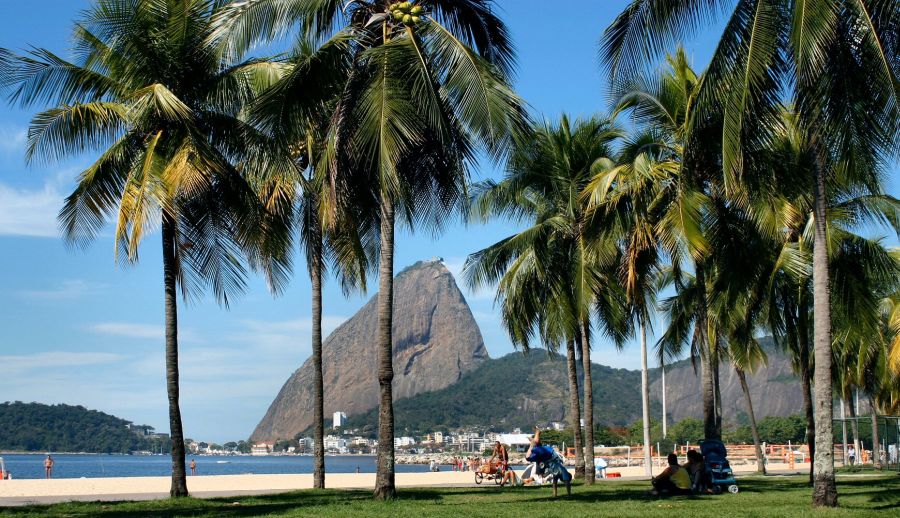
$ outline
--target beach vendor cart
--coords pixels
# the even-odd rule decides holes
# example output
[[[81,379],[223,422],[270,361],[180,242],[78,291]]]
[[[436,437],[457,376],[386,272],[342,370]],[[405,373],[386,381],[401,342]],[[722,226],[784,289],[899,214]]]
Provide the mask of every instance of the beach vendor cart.
[[[498,458],[490,462],[482,464],[475,472],[475,483],[480,484],[485,480],[493,480],[495,484],[499,485],[502,481],[503,477],[502,463]]]

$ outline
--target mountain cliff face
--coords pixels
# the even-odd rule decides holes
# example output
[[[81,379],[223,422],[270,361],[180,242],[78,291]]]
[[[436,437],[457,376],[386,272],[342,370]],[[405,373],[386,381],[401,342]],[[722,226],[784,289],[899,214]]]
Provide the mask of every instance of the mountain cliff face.
[[[448,387],[488,358],[480,331],[451,273],[438,261],[419,262],[399,273],[394,280],[393,344],[394,400]],[[339,410],[351,416],[377,407],[379,391],[376,375],[377,353],[375,338],[377,327],[377,294],[354,316],[335,330],[323,343],[323,361],[326,417]],[[308,360],[286,382],[251,436],[254,441],[289,438],[313,425],[313,364]]]
[[[799,378],[793,374],[790,360],[783,352],[776,348],[769,338],[763,341],[768,357],[767,365],[761,366],[753,373],[747,373],[747,380],[757,420],[767,416],[784,416],[803,413],[803,401]],[[702,418],[702,399],[700,389],[699,365],[696,375],[690,361],[681,361],[667,368],[666,373],[667,411],[671,423],[687,417]],[[725,363],[720,366],[720,389],[722,397],[722,415],[725,422],[733,423],[746,420],[747,409],[740,383],[732,365]],[[651,371],[651,399],[657,403],[661,400],[661,382],[658,369]]]

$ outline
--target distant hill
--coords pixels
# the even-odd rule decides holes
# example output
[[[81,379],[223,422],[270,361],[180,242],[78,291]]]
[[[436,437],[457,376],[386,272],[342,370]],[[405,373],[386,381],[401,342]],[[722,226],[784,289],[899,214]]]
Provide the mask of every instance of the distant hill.
[[[498,429],[509,430],[516,427],[528,429],[536,424],[567,420],[567,371],[565,357],[549,354],[542,349],[534,349],[528,354],[512,353],[497,359],[486,360],[475,369],[464,374],[458,382],[444,389],[423,393],[394,402],[397,434],[411,433],[452,428],[493,426]],[[603,425],[624,426],[640,418],[640,372],[594,364],[592,368],[596,420]],[[350,417],[347,427],[375,431],[379,409],[375,409]],[[658,411],[659,404],[653,404],[654,412]]]
[[[793,372],[790,359],[777,347],[771,338],[766,337],[759,341],[768,355],[768,362],[752,373],[746,375],[757,419],[767,416],[786,416],[803,412],[803,402],[799,379]],[[696,374],[690,360],[684,360],[667,367],[666,375],[667,391],[667,411],[671,423],[688,417],[700,418],[702,414],[702,401],[700,389],[699,364]],[[724,362],[719,368],[723,418],[725,422],[743,424],[748,422],[743,393],[739,381],[732,365]],[[661,394],[661,381],[658,368],[650,372],[650,392],[652,401],[659,402]]]
[[[37,403],[7,402],[0,405],[0,450],[13,451],[83,452],[92,453],[126,453],[132,451],[159,449],[159,441],[140,436],[127,427],[133,423],[96,410],[89,410],[81,406],[60,405],[48,405]]]
[[[463,375],[458,382],[443,389],[420,394],[394,402],[397,434],[467,427],[492,426],[497,429],[508,430],[517,427],[527,429],[536,424],[567,420],[567,387],[565,358],[551,355],[540,348],[527,354],[515,353],[485,361],[474,370]],[[768,355],[768,364],[747,376],[757,420],[767,416],[786,416],[803,412],[799,380],[791,371],[790,360],[768,339],[762,339]],[[640,387],[640,371],[619,369],[593,364],[595,419],[600,426],[626,426],[641,418]],[[702,418],[699,374],[688,359],[667,366],[667,411],[670,424],[688,417]],[[730,363],[720,366],[720,385],[723,402],[723,418],[726,423],[743,424],[747,422],[746,408],[739,383]],[[377,425],[378,407],[364,413],[350,416],[347,427],[360,429],[365,433],[374,433]],[[651,413],[655,421],[661,417],[661,381],[658,368],[650,371]],[[583,389],[579,368],[579,386]]]

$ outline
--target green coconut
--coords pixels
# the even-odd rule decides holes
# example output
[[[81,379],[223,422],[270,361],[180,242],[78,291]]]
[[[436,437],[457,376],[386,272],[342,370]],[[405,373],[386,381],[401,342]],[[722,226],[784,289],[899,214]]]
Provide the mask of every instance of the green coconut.
[[[408,10],[411,6],[411,3],[407,1],[408,2],[404,2],[400,3],[400,8],[404,10]]]
[[[421,6],[416,6],[412,7],[410,11],[412,15],[420,15],[424,10],[425,9]]]
[[[412,21],[412,16],[407,14],[403,16],[402,20],[404,24],[410,24]]]
[[[404,13],[399,10],[394,10],[392,14],[394,18],[394,19],[398,20],[398,21],[402,19],[404,15]]]
[[[418,24],[421,20],[422,19],[418,16],[412,16],[412,21],[414,24]]]

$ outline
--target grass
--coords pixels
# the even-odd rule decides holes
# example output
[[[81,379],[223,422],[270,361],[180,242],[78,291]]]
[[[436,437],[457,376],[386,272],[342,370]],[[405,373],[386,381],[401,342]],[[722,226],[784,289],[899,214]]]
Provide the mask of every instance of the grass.
[[[71,503],[43,506],[0,508],[0,515],[14,517],[44,516],[77,517],[236,517],[259,516],[295,517],[442,517],[491,518],[541,516],[591,517],[602,516],[631,516],[700,518],[817,516],[830,517],[900,516],[900,475],[864,476],[839,477],[840,509],[813,511],[810,507],[810,490],[801,477],[746,477],[739,480],[741,493],[715,496],[660,498],[646,496],[647,483],[604,481],[592,487],[574,486],[572,497],[553,499],[549,488],[500,488],[496,487],[403,489],[394,502],[374,502],[369,491],[309,490],[263,496],[210,499],[187,499],[110,503]]]

